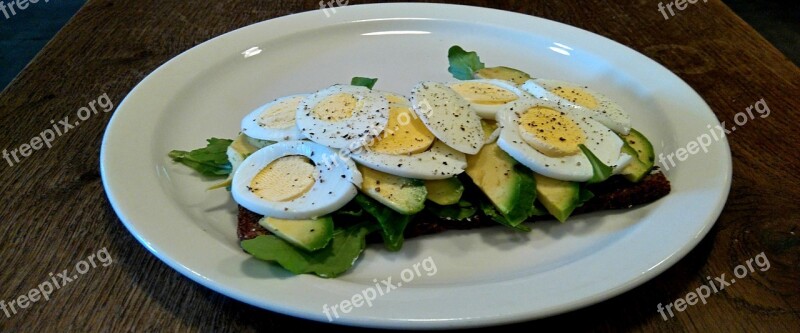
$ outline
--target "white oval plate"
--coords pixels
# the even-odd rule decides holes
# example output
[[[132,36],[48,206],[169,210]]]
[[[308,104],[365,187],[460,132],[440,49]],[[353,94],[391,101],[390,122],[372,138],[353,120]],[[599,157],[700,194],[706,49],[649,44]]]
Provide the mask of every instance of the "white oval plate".
[[[671,168],[667,173],[673,187],[672,193],[659,201],[636,209],[576,216],[567,223],[538,223],[530,234],[521,235],[499,228],[450,232],[409,240],[399,253],[386,252],[380,245],[370,246],[350,272],[330,281],[309,275],[293,276],[274,266],[251,258],[239,249],[236,236],[236,207],[225,190],[205,191],[209,184],[184,166],[174,164],[166,157],[169,150],[202,147],[208,137],[234,138],[241,118],[259,105],[281,96],[311,92],[334,83],[347,83],[352,76],[378,77],[378,89],[406,93],[418,80],[450,80],[446,52],[452,44],[477,51],[488,66],[509,65],[538,76],[588,84],[619,102],[632,116],[634,126],[651,138],[657,153],[671,153],[719,124],[709,107],[686,83],[652,60],[616,42],[570,26],[531,16],[481,8],[431,4],[382,4],[345,7],[311,12],[277,18],[233,31],[184,52],[149,75],[120,104],[105,133],[101,154],[102,177],[110,202],[129,231],[156,256],[187,277],[225,295],[270,310],[319,321],[331,320],[340,324],[396,328],[446,328],[481,326],[540,318],[596,303],[634,288],[665,270],[691,250],[712,226],[726,201],[731,179],[730,149],[724,139]],[[373,301],[349,308],[341,303],[357,294],[371,295],[370,287],[377,295]],[[392,276],[391,285],[405,284],[381,296],[375,285]]]

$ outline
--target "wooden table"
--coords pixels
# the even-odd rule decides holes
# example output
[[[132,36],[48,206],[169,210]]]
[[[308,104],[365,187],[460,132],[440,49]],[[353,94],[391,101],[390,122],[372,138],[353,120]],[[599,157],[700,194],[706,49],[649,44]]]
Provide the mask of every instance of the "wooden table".
[[[614,39],[660,62],[690,84],[708,102],[720,120],[731,123],[736,115],[763,98],[773,113],[729,137],[734,161],[733,186],[725,210],[707,237],[678,264],[642,286],[600,304],[547,319],[517,324],[523,328],[548,328],[609,331],[624,330],[671,331],[797,331],[800,327],[800,205],[800,146],[800,70],[718,0],[696,2],[669,18],[658,10],[656,1],[474,1],[458,2],[530,14],[570,24]],[[79,279],[53,292],[45,303],[41,300],[7,316],[0,311],[0,331],[184,331],[247,332],[323,328],[327,325],[269,312],[232,300],[187,279],[154,257],[123,227],[106,199],[99,174],[99,148],[110,113],[101,113],[54,142],[52,148],[39,150],[13,166],[0,161],[2,200],[0,298],[7,304],[93,253],[99,262],[105,247],[114,264],[90,270]],[[320,8],[317,1],[124,1],[90,0],[0,96],[0,148],[14,149],[44,129],[106,92],[115,105],[147,74],[172,57],[208,39],[243,26],[283,15]],[[770,270],[757,272],[665,322],[655,304],[671,302],[704,284],[706,276],[730,275],[735,267],[763,252],[770,262]]]

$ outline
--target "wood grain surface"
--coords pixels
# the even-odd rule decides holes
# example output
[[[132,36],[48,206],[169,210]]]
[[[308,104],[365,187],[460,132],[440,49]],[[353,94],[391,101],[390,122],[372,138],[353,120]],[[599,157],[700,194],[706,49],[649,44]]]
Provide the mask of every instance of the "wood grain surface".
[[[800,70],[718,0],[700,1],[666,21],[657,8],[657,1],[475,1],[453,2],[495,8],[538,16],[576,26],[616,40],[658,61],[685,80],[706,100],[720,120],[731,123],[739,112],[763,98],[773,114],[729,136],[733,159],[733,186],[725,208],[713,229],[694,250],[669,270],[641,286],[607,301],[563,315],[512,325],[526,330],[548,328],[570,331],[620,331],[787,332],[800,330],[800,154],[800,97]],[[12,166],[0,160],[0,246],[0,298],[5,304],[104,247],[113,260],[110,266],[93,269],[48,297],[7,316],[0,311],[0,331],[74,331],[78,332],[159,331],[248,332],[288,331],[329,328],[325,325],[262,310],[218,294],[177,273],[148,252],[122,225],[105,197],[99,173],[99,152],[102,135],[112,112],[100,113],[57,139],[51,148],[39,150]],[[319,8],[318,1],[168,1],[150,0],[128,1],[90,0],[0,96],[0,149],[14,149],[64,117],[106,92],[115,105],[145,76],[167,60],[204,41],[234,29],[271,18]],[[665,322],[656,310],[656,304],[670,302],[705,284],[706,276],[730,275],[734,267],[763,252],[771,263],[770,270],[753,274]]]

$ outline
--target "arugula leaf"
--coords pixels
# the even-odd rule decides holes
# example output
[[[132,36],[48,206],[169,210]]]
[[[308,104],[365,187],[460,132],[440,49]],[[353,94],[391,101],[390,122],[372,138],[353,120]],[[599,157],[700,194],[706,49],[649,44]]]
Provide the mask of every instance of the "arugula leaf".
[[[227,153],[227,149],[233,141],[228,139],[210,138],[206,147],[190,151],[172,150],[168,155],[173,161],[181,163],[195,170],[201,174],[208,177],[220,177],[227,176],[231,171],[231,165],[228,160]]]
[[[529,232],[532,230],[527,226],[520,223],[514,223],[510,221],[497,211],[493,204],[484,199],[485,200],[480,200],[480,207],[483,213],[494,221],[511,228],[517,231],[524,232]]]
[[[448,52],[448,58],[450,66],[448,67],[448,71],[452,74],[454,78],[461,80],[470,80],[474,78],[474,73],[479,70],[485,68],[485,64],[481,62],[479,57],[476,52],[468,52],[459,46],[455,45],[450,48]]]
[[[352,266],[363,251],[366,245],[365,236],[375,230],[376,226],[369,226],[363,223],[344,229],[339,229],[334,232],[333,238],[325,248],[312,252],[308,252],[296,247],[274,235],[263,235],[249,240],[245,240],[240,243],[243,249],[258,259],[277,263],[294,274],[301,274],[312,273],[325,278],[333,278],[348,270]]]
[[[532,206],[531,204],[531,208],[529,212],[529,217],[536,216],[544,216],[549,215],[549,212],[543,207],[541,207],[541,205],[537,200]]]
[[[354,217],[359,217],[363,216],[365,210],[361,209],[355,210],[349,210],[341,209],[334,212],[335,215],[347,216]]]
[[[603,163],[583,144],[579,144],[579,147],[589,160],[591,164],[593,171],[593,175],[587,182],[588,184],[592,184],[601,182],[606,180],[612,175],[613,169]]]
[[[580,187],[578,203],[576,207],[580,207],[595,196],[594,193],[589,190],[583,186]]]
[[[363,209],[377,220],[381,228],[381,232],[384,242],[385,247],[391,251],[397,251],[401,249],[404,241],[404,231],[406,227],[411,220],[413,216],[400,214],[380,203],[360,193],[354,199]]]
[[[428,201],[426,204],[426,209],[438,217],[450,220],[454,220],[461,221],[475,216],[477,209],[471,202],[465,200],[461,200],[457,203],[452,205],[441,205]]]
[[[353,200],[352,200],[345,205],[331,214],[341,219],[337,219],[337,225],[340,226],[345,225],[341,223],[356,222],[361,223],[364,219],[360,218],[366,214],[363,208]]]
[[[355,77],[354,76],[351,80],[351,85],[356,86],[362,86],[372,90],[372,89],[378,80],[377,78]]]

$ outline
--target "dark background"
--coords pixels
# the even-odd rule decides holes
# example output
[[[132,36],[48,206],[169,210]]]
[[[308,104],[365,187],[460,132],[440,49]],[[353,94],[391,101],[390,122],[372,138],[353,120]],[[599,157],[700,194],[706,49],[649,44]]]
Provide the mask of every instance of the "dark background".
[[[25,9],[6,19],[0,11],[0,87],[5,88],[11,81],[36,55],[42,48],[80,8],[86,0],[41,0],[35,4],[31,4]],[[800,1],[766,1],[744,0],[723,0],[728,6],[796,64],[800,64]],[[653,11],[657,10],[657,1],[653,0]],[[679,19],[680,13],[670,19]]]

